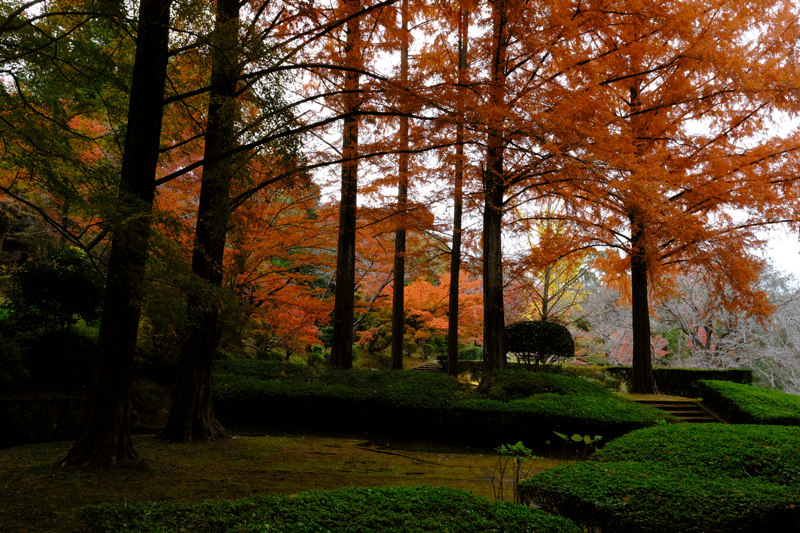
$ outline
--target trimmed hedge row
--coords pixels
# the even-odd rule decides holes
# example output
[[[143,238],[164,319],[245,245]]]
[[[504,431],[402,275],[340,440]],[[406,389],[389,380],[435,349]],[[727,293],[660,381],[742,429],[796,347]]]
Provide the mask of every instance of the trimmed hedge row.
[[[700,397],[698,386],[699,380],[717,380],[745,384],[750,384],[753,380],[752,369],[733,369],[721,370],[699,369],[669,368],[655,367],[653,371],[654,379],[660,392],[664,394],[694,398]],[[630,383],[631,367],[607,367],[606,372]]]
[[[521,497],[545,510],[567,517],[586,528],[600,527],[604,533],[614,532],[653,533],[667,531],[676,533],[735,532],[790,531],[800,531],[800,428],[700,424],[664,426],[634,431],[607,445],[593,456],[593,461],[554,468],[524,481],[519,488]]]
[[[485,387],[475,394],[449,376],[419,372],[331,371],[302,376],[293,369],[280,370],[287,364],[251,361],[252,368],[220,368],[215,374],[214,399],[215,411],[224,423],[235,426],[305,430],[341,431],[364,431],[406,438],[424,438],[495,447],[502,443],[522,440],[531,447],[550,439],[553,430],[565,433],[598,434],[608,439],[673,418],[662,411],[622,399],[598,386],[579,379],[554,374],[506,371],[487,378]]]
[[[105,504],[81,509],[79,515],[86,525],[86,533],[114,533],[122,531],[133,533],[168,533],[190,531],[209,533],[226,533],[234,531],[281,533],[446,533],[482,532],[486,531],[532,533],[580,533],[579,529],[568,520],[506,502],[494,502],[462,490],[443,488],[418,487],[402,488],[349,489],[252,498],[233,501],[223,500],[189,503],[150,504],[135,502],[118,505]]]
[[[723,381],[704,380],[699,382],[699,392],[704,401],[726,417],[732,422],[747,424],[800,425],[800,396],[786,393],[779,391]]]

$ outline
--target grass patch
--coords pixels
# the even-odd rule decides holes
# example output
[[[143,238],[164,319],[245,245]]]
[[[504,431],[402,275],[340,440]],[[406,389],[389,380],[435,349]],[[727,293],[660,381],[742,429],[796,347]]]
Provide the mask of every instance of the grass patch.
[[[733,422],[749,424],[793,425],[800,425],[800,396],[786,393],[776,390],[762,388],[723,381],[706,380],[699,382],[700,394],[706,403],[710,404],[713,408],[723,413]]]
[[[105,505],[81,510],[80,515],[89,526],[87,533],[114,533],[123,530],[131,533],[201,531],[205,533],[224,533],[235,531],[282,533],[330,532],[345,533],[445,533],[487,531],[506,531],[540,533],[579,533],[579,529],[570,521],[513,504],[494,502],[457,489],[418,487],[400,488],[348,489],[245,499],[234,501],[208,501],[197,504],[179,504],[152,505],[137,503],[120,506]]]

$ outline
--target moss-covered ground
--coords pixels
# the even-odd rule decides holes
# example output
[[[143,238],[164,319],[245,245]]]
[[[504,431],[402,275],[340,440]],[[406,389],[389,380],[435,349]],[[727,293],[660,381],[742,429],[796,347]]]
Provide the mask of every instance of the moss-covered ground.
[[[105,469],[85,470],[53,466],[70,450],[71,442],[43,443],[0,450],[0,533],[80,531],[74,511],[79,507],[103,502],[122,503],[127,500],[152,501],[194,501],[219,498],[233,499],[260,494],[293,494],[309,490],[355,487],[432,485],[465,489],[489,498],[494,497],[490,476],[497,464],[497,454],[491,450],[462,449],[423,443],[372,441],[356,438],[298,435],[240,436],[230,440],[185,444],[165,443],[147,435],[136,435],[135,446],[143,461],[141,465]],[[547,458],[526,463],[534,473],[565,460]]]

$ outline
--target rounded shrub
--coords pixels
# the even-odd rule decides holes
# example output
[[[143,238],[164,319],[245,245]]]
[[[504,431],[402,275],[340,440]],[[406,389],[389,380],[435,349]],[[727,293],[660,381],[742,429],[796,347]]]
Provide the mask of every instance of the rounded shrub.
[[[506,351],[512,353],[529,365],[533,362],[537,367],[540,363],[575,357],[575,347],[573,337],[567,328],[557,323],[544,321],[525,321],[508,325],[505,329],[506,343]]]

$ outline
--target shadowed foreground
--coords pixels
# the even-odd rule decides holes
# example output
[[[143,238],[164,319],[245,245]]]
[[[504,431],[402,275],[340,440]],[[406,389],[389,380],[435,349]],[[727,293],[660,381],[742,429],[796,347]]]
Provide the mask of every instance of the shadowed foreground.
[[[285,493],[291,494],[316,489],[356,487],[432,485],[465,489],[492,499],[493,491],[489,475],[498,461],[492,450],[456,449],[424,444],[366,442],[362,439],[288,435],[283,436],[245,437],[206,443],[166,444],[150,436],[134,436],[134,443],[145,465],[128,465],[96,470],[60,469],[53,466],[69,449],[71,442],[46,443],[0,450],[0,533],[77,531],[79,525],[73,512],[79,507],[103,502],[120,503],[126,500],[155,501],[192,501]],[[550,459],[530,463],[535,470],[552,466]]]

